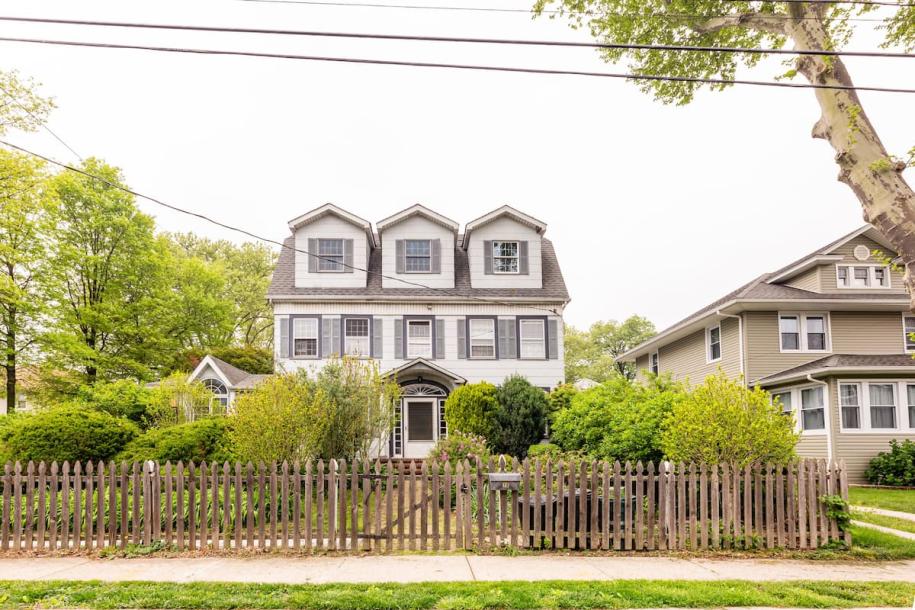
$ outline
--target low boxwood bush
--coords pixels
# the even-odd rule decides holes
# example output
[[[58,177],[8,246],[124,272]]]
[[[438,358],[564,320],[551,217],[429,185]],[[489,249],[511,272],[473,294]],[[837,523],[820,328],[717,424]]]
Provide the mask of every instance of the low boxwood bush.
[[[461,386],[455,389],[448,397],[445,404],[445,416],[449,430],[490,439],[495,438],[498,428],[498,421],[499,403],[497,397],[498,390],[494,385],[487,382],[480,382]]]
[[[229,447],[228,439],[229,421],[222,417],[212,417],[164,428],[152,429],[132,440],[117,456],[116,460],[130,462],[151,460],[163,463],[167,461],[175,462],[179,461],[199,463],[205,461],[210,463],[215,462],[233,461],[234,457]]]
[[[915,442],[908,440],[901,442],[895,439],[890,441],[890,452],[881,452],[871,460],[865,472],[866,479],[873,484],[896,486],[915,486]]]
[[[138,427],[127,419],[116,417],[104,412],[79,407],[67,406],[36,413],[18,415],[7,425],[3,427],[0,439],[0,462],[13,461],[88,461],[109,460],[119,453],[139,432]]]

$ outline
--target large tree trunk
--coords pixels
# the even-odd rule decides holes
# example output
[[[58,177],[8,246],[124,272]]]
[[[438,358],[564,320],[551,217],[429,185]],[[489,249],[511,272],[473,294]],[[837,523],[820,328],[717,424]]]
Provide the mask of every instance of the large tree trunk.
[[[6,342],[6,356],[4,365],[6,376],[6,390],[7,412],[9,414],[14,412],[16,407],[17,393],[16,334],[14,329],[15,319],[15,314],[11,314],[11,322],[7,328],[5,340]]]
[[[813,136],[828,141],[835,151],[835,159],[840,169],[838,179],[852,189],[862,205],[865,220],[875,226],[892,244],[905,267],[905,283],[915,308],[915,193],[902,176],[904,164],[890,162],[889,155],[862,107],[857,92],[829,89],[816,89],[815,93],[822,115],[813,128]],[[786,33],[793,39],[798,50],[823,50],[829,48],[829,37],[820,18],[823,7],[815,4],[797,3],[790,7],[793,16],[802,18],[787,20]],[[798,70],[813,84],[853,86],[853,83],[841,57],[804,56],[798,60]]]

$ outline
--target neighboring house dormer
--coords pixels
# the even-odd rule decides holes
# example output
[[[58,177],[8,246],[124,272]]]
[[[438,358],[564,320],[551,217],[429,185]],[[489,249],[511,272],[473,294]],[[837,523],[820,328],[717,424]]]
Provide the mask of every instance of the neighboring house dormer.
[[[542,235],[546,229],[545,223],[505,205],[468,223],[463,236],[462,247],[467,253],[472,288],[542,288]]]
[[[886,239],[873,226],[867,225],[826,246],[820,250],[774,273],[768,282],[817,293],[824,294],[905,293],[902,272],[889,263],[897,256]]]
[[[455,246],[459,227],[458,223],[421,205],[417,204],[376,223],[382,250],[382,288],[408,288],[417,283],[430,287],[452,289],[455,285]]]
[[[371,250],[376,246],[370,222],[328,203],[291,220],[288,224],[294,236],[295,251],[295,287],[308,288],[364,288],[367,284],[367,269]]]

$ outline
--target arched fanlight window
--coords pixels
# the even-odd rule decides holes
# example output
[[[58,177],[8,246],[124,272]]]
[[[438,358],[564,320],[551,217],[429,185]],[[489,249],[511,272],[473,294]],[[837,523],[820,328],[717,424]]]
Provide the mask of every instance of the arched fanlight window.
[[[228,401],[228,391],[226,385],[216,379],[205,379],[203,382],[204,386],[212,392],[216,401],[224,408],[227,407]]]

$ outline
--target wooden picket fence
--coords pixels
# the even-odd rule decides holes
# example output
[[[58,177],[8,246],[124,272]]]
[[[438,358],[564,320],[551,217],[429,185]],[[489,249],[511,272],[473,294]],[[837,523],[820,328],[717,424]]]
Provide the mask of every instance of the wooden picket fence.
[[[852,542],[829,516],[822,498],[832,494],[848,499],[845,464],[806,459],[788,466],[756,465],[740,469],[701,465],[586,462],[500,461],[455,466],[387,460],[348,465],[345,460],[290,465],[133,463],[5,464],[2,478],[0,551],[87,550],[161,544],[181,550],[286,550],[295,552],[484,549],[496,547],[626,550],[672,550],[718,548],[773,548],[812,549],[836,541]],[[517,472],[518,484],[490,484],[490,472]]]

